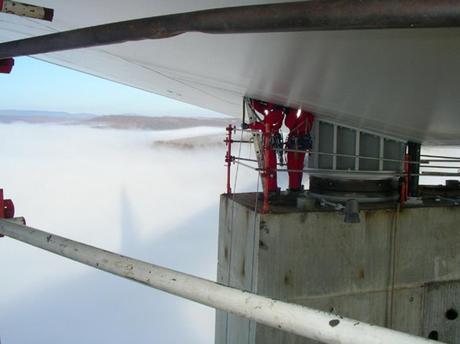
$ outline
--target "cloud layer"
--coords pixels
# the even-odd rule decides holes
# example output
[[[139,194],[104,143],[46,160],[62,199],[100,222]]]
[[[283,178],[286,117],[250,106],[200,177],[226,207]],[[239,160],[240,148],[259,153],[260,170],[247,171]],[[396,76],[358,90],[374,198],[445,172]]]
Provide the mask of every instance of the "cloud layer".
[[[218,198],[225,188],[224,147],[214,146],[208,149],[186,150],[154,146],[152,141],[215,134],[226,135],[220,128],[198,128],[159,132],[139,131],[100,130],[76,126],[14,124],[0,127],[0,182],[7,196],[15,201],[17,215],[25,216],[29,225],[83,242],[210,279],[215,279],[218,229]],[[189,302],[81,265],[4,237],[0,242],[0,257],[2,272],[0,287],[0,337],[3,343],[128,343],[214,343],[214,310]],[[254,188],[256,177],[253,171],[240,170],[239,189]]]

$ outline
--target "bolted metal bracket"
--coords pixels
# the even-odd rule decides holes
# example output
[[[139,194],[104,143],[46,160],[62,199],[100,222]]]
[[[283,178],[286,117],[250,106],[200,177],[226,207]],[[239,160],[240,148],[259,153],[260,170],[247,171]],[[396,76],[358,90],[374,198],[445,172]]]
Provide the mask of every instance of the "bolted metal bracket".
[[[7,58],[5,59],[0,59],[0,73],[3,74],[9,74],[11,71],[14,65],[14,59],[12,58]]]
[[[3,189],[0,189],[0,218],[6,219],[10,219],[14,218],[15,210],[14,204],[12,200],[10,199],[4,199],[4,196]],[[0,234],[0,238],[4,236]]]
[[[43,7],[15,1],[9,0],[0,0],[0,12],[37,19],[49,21],[53,21],[54,10],[49,8]]]

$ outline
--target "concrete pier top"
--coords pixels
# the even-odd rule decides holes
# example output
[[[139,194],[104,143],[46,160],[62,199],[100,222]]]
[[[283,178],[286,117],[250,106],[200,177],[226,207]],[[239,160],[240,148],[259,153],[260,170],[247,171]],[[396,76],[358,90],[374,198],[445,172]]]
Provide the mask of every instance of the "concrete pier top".
[[[435,196],[426,195],[421,203],[398,207],[396,202],[381,204],[360,204],[360,223],[344,223],[344,214],[329,207],[322,207],[313,201],[301,209],[296,206],[296,198],[285,195],[272,199],[270,213],[260,213],[262,201],[255,192],[221,196],[219,231],[218,282],[273,298],[303,305],[367,322],[450,343],[460,343],[460,318],[454,315],[460,313],[460,207],[447,199],[437,201]],[[260,325],[218,311],[216,325],[216,344],[244,343],[277,344],[306,344],[315,342]]]
[[[327,207],[320,206],[318,199],[308,197],[308,193],[296,195],[289,194],[285,191],[277,195],[270,198],[270,213],[275,214],[300,213],[308,211],[313,212],[337,212],[331,207]],[[448,200],[453,197],[460,196],[460,190],[454,194],[450,193],[442,192],[443,189],[423,188],[422,197],[416,202],[409,202],[403,206],[408,209],[415,208],[438,207],[456,207],[453,201]],[[224,194],[222,196],[240,205],[258,213],[262,213],[263,197],[263,193],[247,192],[249,193],[237,193],[228,195]],[[396,209],[400,201],[393,201],[391,202],[365,203],[360,203],[360,209],[365,210],[392,209]],[[299,207],[298,200],[299,197],[307,200],[306,203]],[[445,197],[437,200],[437,196]]]

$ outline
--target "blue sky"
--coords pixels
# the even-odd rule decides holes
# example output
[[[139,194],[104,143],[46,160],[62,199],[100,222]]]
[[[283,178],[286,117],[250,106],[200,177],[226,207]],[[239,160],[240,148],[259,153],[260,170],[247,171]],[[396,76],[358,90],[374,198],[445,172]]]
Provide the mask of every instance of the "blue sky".
[[[15,58],[15,65],[11,74],[0,74],[0,109],[52,111],[58,111],[74,113],[111,114],[136,114],[150,116],[160,115],[195,116],[220,116],[214,112],[137,89],[79,72],[27,57]]]

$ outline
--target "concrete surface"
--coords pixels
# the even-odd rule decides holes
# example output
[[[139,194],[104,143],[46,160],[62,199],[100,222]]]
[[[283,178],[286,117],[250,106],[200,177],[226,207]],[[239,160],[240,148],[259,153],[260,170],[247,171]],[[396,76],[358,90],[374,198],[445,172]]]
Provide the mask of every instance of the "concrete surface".
[[[343,222],[343,213],[314,209],[302,212],[293,207],[290,213],[286,207],[279,213],[261,214],[248,205],[247,194],[240,203],[237,194],[234,200],[224,195],[221,199],[219,233],[218,282],[278,299],[300,304],[345,316],[426,337],[436,332],[439,340],[450,343],[460,343],[460,319],[447,319],[446,310],[453,309],[459,312],[460,276],[460,208],[447,206],[407,208],[399,210],[394,205],[360,211],[361,224],[347,224]],[[260,344],[291,343],[303,344],[315,342],[247,321],[221,312],[217,312],[216,331],[216,344],[256,343]]]

